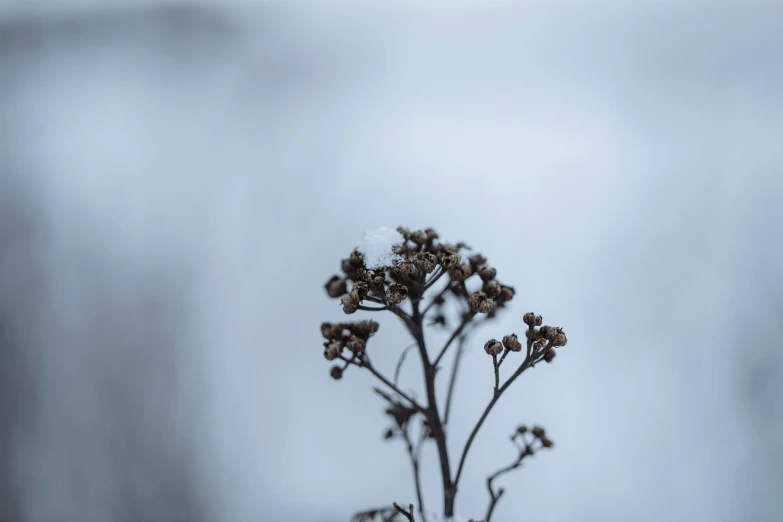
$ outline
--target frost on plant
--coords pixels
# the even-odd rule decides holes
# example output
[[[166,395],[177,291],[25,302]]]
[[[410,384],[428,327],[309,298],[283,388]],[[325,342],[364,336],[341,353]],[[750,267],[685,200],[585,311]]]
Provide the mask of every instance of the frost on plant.
[[[466,244],[441,242],[436,231],[380,228],[365,235],[360,246],[341,262],[341,273],[330,278],[325,285],[326,294],[339,300],[344,314],[363,312],[375,315],[394,316],[404,324],[414,344],[402,349],[393,376],[374,365],[371,360],[380,324],[373,320],[322,323],[324,357],[333,363],[329,374],[340,381],[351,368],[370,372],[380,383],[374,390],[384,403],[390,425],[383,438],[402,442],[411,464],[415,503],[397,503],[356,513],[352,520],[356,522],[428,519],[433,513],[425,508],[420,465],[421,448],[426,444],[433,444],[437,450],[443,518],[453,520],[455,504],[467,456],[484,422],[499,399],[524,372],[541,362],[552,363],[559,348],[568,344],[563,328],[543,324],[542,317],[532,312],[521,315],[521,334],[502,332],[483,342],[468,343],[469,336],[475,327],[492,321],[514,298],[516,289],[497,280],[497,272],[480,253],[466,256]],[[479,350],[483,347],[487,357],[488,403],[469,434],[446,434],[450,413],[459,406],[453,403],[455,384],[462,356],[466,350]],[[554,445],[542,427],[528,428],[522,424],[510,437],[519,454],[515,460],[487,476],[486,485],[489,496],[488,505],[481,520],[489,522],[505,489],[494,484],[498,479],[521,466],[523,460]],[[397,385],[400,368],[411,350],[417,353],[423,376],[423,393],[414,396]],[[449,339],[441,346],[427,345],[426,334],[429,329],[445,330]]]

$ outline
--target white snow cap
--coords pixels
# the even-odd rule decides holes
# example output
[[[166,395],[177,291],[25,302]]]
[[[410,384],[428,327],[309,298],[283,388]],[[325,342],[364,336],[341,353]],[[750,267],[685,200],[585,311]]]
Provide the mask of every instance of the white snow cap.
[[[395,261],[401,260],[401,257],[393,252],[393,247],[404,243],[405,239],[398,231],[387,227],[380,227],[372,231],[365,231],[363,238],[358,250],[364,257],[365,266],[369,269],[375,269],[392,266]]]

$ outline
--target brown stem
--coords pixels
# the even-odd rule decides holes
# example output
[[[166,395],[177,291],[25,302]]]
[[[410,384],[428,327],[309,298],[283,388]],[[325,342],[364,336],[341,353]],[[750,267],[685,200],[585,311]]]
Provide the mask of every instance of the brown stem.
[[[409,509],[407,511],[395,502],[392,504],[396,511],[403,515],[410,522],[415,522],[413,513],[414,509],[412,504],[409,505]]]
[[[493,360],[494,372],[495,382],[494,389],[495,393],[497,393],[499,388],[499,367],[497,355],[493,355]]]
[[[464,352],[464,343],[466,338],[466,334],[459,337],[457,352],[455,355],[453,363],[449,382],[445,407],[443,424],[447,425],[451,408],[452,398],[454,394],[456,378],[461,358]]]
[[[425,510],[422,493],[422,489],[420,477],[419,456],[417,452],[415,451],[406,426],[402,431],[403,436],[406,443],[407,450],[410,456],[418,505],[420,515],[423,522],[426,522]]]
[[[350,364],[367,369],[380,380],[395,392],[406,400],[418,411],[425,413],[428,411],[420,405],[412,398],[387,379],[384,375],[377,371],[371,364],[368,358],[366,357],[358,362],[352,359],[348,359],[342,356],[340,358]]]
[[[546,351],[547,347],[535,353],[531,352],[533,343],[532,335],[528,335],[528,352],[530,354],[515,372],[500,388],[495,391],[491,400],[485,409],[471,433],[466,443],[461,456],[454,481],[455,491],[458,486],[468,452],[478,432],[492,409],[502,395],[519,376],[528,368],[534,365],[535,359],[541,356]]]

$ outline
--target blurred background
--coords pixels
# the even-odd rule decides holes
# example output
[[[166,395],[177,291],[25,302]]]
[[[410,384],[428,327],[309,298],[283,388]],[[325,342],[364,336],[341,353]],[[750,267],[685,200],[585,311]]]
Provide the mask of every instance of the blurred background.
[[[487,503],[484,477],[516,457],[507,437],[519,423],[542,424],[556,445],[498,483],[508,488],[493,520],[577,521],[774,522],[783,518],[783,247],[779,238],[783,220],[783,4],[772,0],[649,2],[522,2],[266,3],[30,0],[0,3],[0,487],[1,521],[345,521],[357,510],[415,499],[402,444],[382,442],[387,422],[370,376],[353,371],[336,383],[322,354],[319,323],[344,317],[322,286],[368,229],[384,226],[434,227],[447,241],[463,241],[489,257],[501,280],[518,288],[509,312],[476,333],[464,363],[449,438],[455,453],[491,395],[491,366],[481,348],[486,339],[523,331],[522,314],[531,310],[568,332],[569,342],[554,362],[525,375],[500,403],[474,444],[456,506],[459,520],[483,516]],[[390,374],[408,338],[390,315],[374,340],[375,363]],[[425,499],[433,510],[442,506],[434,448],[424,451]],[[421,385],[412,365],[402,372],[405,387]]]

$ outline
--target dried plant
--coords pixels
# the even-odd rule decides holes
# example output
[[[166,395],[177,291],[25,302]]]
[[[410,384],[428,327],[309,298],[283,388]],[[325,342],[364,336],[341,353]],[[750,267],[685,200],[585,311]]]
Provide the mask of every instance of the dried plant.
[[[437,449],[443,496],[443,516],[448,519],[454,517],[454,507],[467,456],[478,433],[494,406],[521,374],[541,361],[552,363],[558,348],[566,345],[567,340],[562,328],[544,325],[541,315],[526,312],[522,319],[526,327],[522,341],[515,333],[504,335],[501,341],[490,339],[484,345],[484,351],[492,358],[493,390],[488,403],[462,446],[457,460],[452,460],[447,443],[447,430],[457,376],[470,332],[478,325],[492,320],[515,296],[514,288],[497,281],[496,272],[482,255],[474,254],[462,260],[468,248],[464,243],[443,244],[432,229],[412,232],[400,227],[396,231],[381,229],[361,248],[356,249],[342,263],[342,275],[335,275],[325,285],[328,296],[340,300],[345,315],[363,311],[376,313],[389,312],[401,320],[414,342],[402,351],[392,379],[372,364],[367,347],[380,325],[374,321],[323,323],[324,355],[327,360],[342,362],[331,368],[331,377],[339,380],[351,366],[368,371],[384,385],[374,390],[386,403],[386,413],[393,422],[384,437],[403,441],[411,463],[418,515],[426,522],[420,470],[422,445],[433,442]],[[489,476],[486,483],[490,498],[484,521],[489,522],[505,489],[495,489],[494,482],[500,476],[520,467],[524,459],[554,445],[542,428],[520,426],[511,438],[519,451],[518,459]],[[422,403],[398,385],[400,370],[407,355],[412,349],[417,349],[424,379],[426,402]],[[406,520],[414,522],[414,504],[409,504],[407,509],[395,503],[390,506],[356,513],[353,522]],[[444,329],[450,333],[445,344],[436,351],[430,351],[425,341],[425,327]],[[436,379],[448,373],[442,408],[437,399]],[[452,346],[454,352],[448,372],[440,371]],[[514,365],[511,374],[502,380],[501,366]]]

